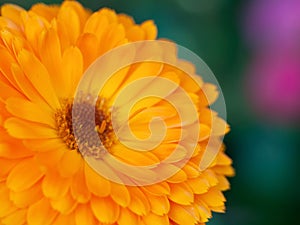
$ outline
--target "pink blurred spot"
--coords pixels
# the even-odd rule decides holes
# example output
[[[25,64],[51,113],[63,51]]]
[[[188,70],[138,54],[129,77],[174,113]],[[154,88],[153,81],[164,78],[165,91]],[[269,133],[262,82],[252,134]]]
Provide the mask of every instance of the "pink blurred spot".
[[[292,122],[300,119],[300,58],[291,53],[281,52],[280,51],[274,54],[270,53],[258,56],[253,63],[247,78],[247,88],[250,101],[255,110],[256,111],[265,118],[273,120],[278,120],[278,122]]]

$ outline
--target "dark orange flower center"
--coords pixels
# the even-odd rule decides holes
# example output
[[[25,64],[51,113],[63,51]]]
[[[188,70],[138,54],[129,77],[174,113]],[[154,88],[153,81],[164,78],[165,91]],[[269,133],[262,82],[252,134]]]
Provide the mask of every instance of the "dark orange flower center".
[[[109,149],[112,144],[114,140],[110,113],[105,103],[105,99],[98,98],[95,106],[90,102],[89,98],[83,98],[77,103],[75,108],[72,101],[65,101],[64,107],[56,112],[55,117],[58,133],[70,150],[77,150],[82,156],[86,156],[91,157],[100,158],[106,153],[106,149]],[[73,126],[74,123],[76,123],[76,127],[80,128],[76,133],[76,138],[75,136]],[[101,146],[99,146],[99,140],[95,140],[95,132],[99,138],[101,142]],[[74,114],[73,109],[77,111]],[[73,115],[76,115],[73,119],[72,115]],[[91,120],[95,117],[95,121]]]

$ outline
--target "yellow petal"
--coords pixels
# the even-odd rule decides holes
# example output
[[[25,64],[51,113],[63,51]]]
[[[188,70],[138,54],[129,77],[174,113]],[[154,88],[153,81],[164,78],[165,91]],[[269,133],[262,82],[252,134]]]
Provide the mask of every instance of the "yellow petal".
[[[152,40],[156,39],[157,35],[157,28],[152,20],[147,20],[149,21],[146,21],[141,24],[141,28],[145,31],[145,39],[148,40]]]
[[[155,170],[159,175],[161,177],[165,177],[169,183],[180,183],[186,180],[187,180],[187,176],[183,170],[176,166],[172,164],[160,164]]]
[[[42,33],[41,38],[39,49],[40,51],[41,62],[45,67],[50,75],[51,75],[50,78],[57,96],[66,98],[66,95],[64,95],[64,89],[67,83],[63,83],[65,74],[62,73],[62,53],[61,49],[60,40],[56,31],[54,28],[50,28],[50,29]]]
[[[218,97],[219,94],[216,86],[212,84],[206,83],[202,86],[202,89],[199,94],[199,101],[202,107],[204,106],[210,105],[214,103]]]
[[[151,211],[155,214],[161,216],[165,215],[169,212],[170,208],[170,204],[168,199],[167,196],[163,195],[161,196],[153,195],[145,193],[147,196],[149,200],[151,207]]]
[[[22,69],[28,78],[44,99],[53,109],[57,109],[60,108],[60,104],[55,94],[55,92],[53,86],[52,87],[50,76],[48,72],[45,67],[34,54],[25,50],[24,50],[20,52],[18,56],[18,60],[20,64]]]
[[[170,193],[170,188],[167,182],[161,182],[159,183],[154,184],[150,185],[149,185],[142,187],[142,189],[150,193],[151,194],[160,196],[163,195],[169,195]]]
[[[199,215],[195,208],[191,206],[181,206],[176,204],[172,204],[169,214],[170,219],[174,221],[175,223],[179,224],[190,225],[196,225],[199,219]]]
[[[228,176],[234,176],[235,172],[235,170],[230,166],[214,166],[213,169],[217,174],[220,174]]]
[[[153,153],[144,151],[138,151],[132,150],[128,148],[121,144],[115,144],[117,145],[113,145],[111,149],[112,154],[122,160],[122,161],[127,163],[131,165],[138,166],[144,166],[153,165],[159,163],[159,160]]]
[[[79,171],[78,171],[76,175],[73,176],[72,180],[71,189],[71,193],[74,199],[75,199],[80,203],[85,203],[89,201],[91,196],[91,194],[87,186],[85,181],[85,177],[83,167],[82,165]]]
[[[71,213],[66,215],[62,214],[59,214],[54,221],[53,224],[58,225],[67,225],[65,224],[72,225],[76,225],[74,213]]]
[[[10,97],[23,97],[18,91],[9,85],[6,85],[8,84],[1,82],[3,81],[0,81],[0,85],[1,91],[0,101],[6,102],[5,101],[6,99]]]
[[[45,124],[50,126],[51,127],[55,128],[55,122],[53,117],[53,113],[49,108],[43,107],[21,98],[9,98],[6,102],[6,107],[8,111],[17,117],[34,122]]]
[[[119,205],[123,207],[127,207],[129,205],[130,201],[130,195],[128,190],[126,186],[117,183],[111,182],[111,198]]]
[[[190,205],[194,200],[194,196],[192,190],[184,183],[180,183],[182,184],[170,184],[170,189],[171,189],[170,194],[171,195],[167,197],[174,202],[179,204],[182,205]]]
[[[85,25],[84,29],[84,33],[90,33],[96,35],[99,41],[105,33],[106,29],[108,28],[109,22],[108,18],[102,13],[102,14],[99,12],[95,12],[89,17]]]
[[[81,27],[82,29],[83,27],[83,26],[86,22],[87,18],[90,16],[91,12],[90,10],[83,7],[79,2],[73,1],[65,1],[62,3],[62,7],[66,7],[71,8],[75,11],[80,19]]]
[[[10,192],[10,198],[13,203],[19,208],[24,208],[29,206],[33,204],[39,200],[43,197],[43,194],[41,188],[41,182],[38,183],[27,189],[26,190],[17,192],[13,191]]]
[[[44,174],[40,169],[39,165],[37,163],[34,159],[26,159],[28,160],[24,160],[14,167],[7,178],[7,185],[11,190],[16,191],[22,191],[27,189],[33,186],[37,181],[41,179]]]
[[[3,180],[6,180],[7,176],[10,172],[17,164],[20,161],[16,160],[11,160],[0,158],[0,163],[1,167],[0,174],[0,182],[3,178]],[[3,145],[0,145],[0,149],[2,146]]]
[[[45,167],[50,170],[54,169],[56,170],[57,165],[61,158],[63,154],[63,152],[61,149],[57,149],[57,150],[42,152],[37,152],[35,156],[36,158],[43,167]]]
[[[230,184],[228,180],[225,176],[221,175],[217,175],[217,178],[219,182],[217,186],[216,187],[221,190],[224,191],[230,189]]]
[[[215,171],[209,170],[205,170],[201,175],[202,178],[206,179],[211,187],[217,185],[218,181],[218,180],[215,173],[213,172]]]
[[[7,120],[6,120],[4,125],[10,135],[17,138],[24,139],[32,139],[51,138],[57,138],[58,135],[55,129],[49,127],[44,125],[32,122],[31,122],[16,118],[11,118]]]
[[[81,51],[84,64],[84,70],[86,70],[97,57],[98,55],[98,39],[96,36],[96,35],[89,33],[84,33],[79,37],[77,45],[80,50]]]
[[[35,225],[48,225],[52,224],[52,223],[55,218],[57,214],[57,212],[53,210],[50,204],[48,199],[44,198],[29,207],[27,215],[27,220],[28,224]]]
[[[119,216],[120,211],[120,207],[109,198],[105,198],[93,197],[91,200],[91,207],[93,212],[95,216],[99,221],[103,223],[112,224],[116,222]]]
[[[64,35],[60,38],[67,40],[68,45],[74,45],[76,42],[81,30],[81,25],[79,16],[74,8],[69,5],[64,4],[60,9],[58,15],[57,14],[58,24],[58,31]]]
[[[8,159],[16,159],[28,157],[33,155],[33,152],[23,146],[22,143],[14,142],[16,143],[0,143],[0,157],[2,157]],[[0,163],[1,167],[2,168],[3,168],[2,165],[4,164]]]
[[[41,107],[48,106],[36,89],[33,87],[28,78],[27,78],[22,70],[19,65],[16,64],[12,64],[11,67],[12,72],[17,84],[21,91],[27,98],[33,102],[38,103]],[[16,95],[11,95],[11,97],[15,96]]]
[[[19,25],[21,24],[20,12],[25,11],[24,9],[16,5],[12,4],[6,4],[2,6],[1,7],[1,16],[11,19],[13,22]]]
[[[145,33],[145,32],[140,26],[136,25],[132,26],[126,31],[126,37],[127,37],[130,42],[131,40],[131,42],[144,40],[146,36]]]
[[[168,225],[169,223],[169,219],[167,215],[161,216],[160,216],[153,214],[148,214],[148,215],[143,217],[142,220],[144,221],[145,225],[154,225],[152,224],[159,225]]]
[[[34,5],[33,5],[31,9],[31,11],[35,12],[38,15],[48,20],[49,22],[56,16],[59,9],[59,7],[54,5],[47,5],[42,3],[38,3]]]
[[[41,36],[46,27],[49,27],[49,24],[47,20],[42,17],[40,17],[33,12],[22,12],[21,15],[22,21],[24,25],[23,26],[23,31],[27,41],[28,41],[33,49],[34,50],[37,52],[39,52],[39,46],[38,46],[40,42]]]
[[[57,199],[65,195],[67,192],[70,186],[70,179],[66,178],[62,178],[59,174],[53,171],[48,171],[43,180],[42,187],[43,192],[46,197],[50,198]]]
[[[131,195],[131,201],[128,207],[131,211],[138,215],[147,215],[149,212],[151,208],[149,201],[146,196],[140,189],[139,187],[128,187],[129,191]]]
[[[60,80],[61,80],[61,87],[59,87],[63,89],[63,92],[61,92],[62,96],[64,96],[68,97],[73,96],[76,90],[78,84],[83,74],[83,57],[80,51],[77,47],[69,47],[64,51],[62,61],[62,72]]]
[[[111,191],[110,181],[101,176],[92,169],[89,165],[85,164],[85,181],[89,190],[94,194],[100,197],[104,197],[109,195]]]
[[[138,216],[126,208],[121,208],[120,212],[120,216],[118,220],[118,224],[121,225],[140,225],[140,220]]]
[[[198,194],[202,194],[208,191],[210,185],[209,184],[207,180],[205,179],[200,178],[197,178],[193,179],[188,179],[186,182],[191,189],[192,189],[193,193]]]
[[[3,217],[10,214],[11,213],[17,210],[16,206],[13,203],[9,198],[9,194],[10,190],[9,190],[4,182],[3,182],[1,183],[0,184],[0,203],[1,201],[0,208],[0,217]]]
[[[7,225],[24,224],[26,221],[27,209],[18,209],[18,210],[3,218],[1,222],[3,223],[1,224]]]
[[[224,196],[221,191],[215,188],[211,188],[208,192],[202,195],[201,194],[201,199],[209,206],[214,207],[223,206],[226,200]]]
[[[57,167],[62,177],[70,177],[74,175],[79,170],[81,165],[83,161],[81,155],[76,151],[65,151],[63,155],[58,164]]]
[[[15,63],[15,59],[14,59],[13,55],[11,55],[7,49],[3,48],[1,48],[0,51],[1,58],[0,65],[0,70],[2,74],[0,75],[7,79],[8,83],[9,84],[14,88],[18,90],[18,86],[12,74],[11,68],[10,70],[12,64]],[[4,35],[3,32],[1,33],[2,37]]]
[[[60,197],[57,199],[52,199],[51,198],[50,203],[52,207],[52,208],[58,211],[63,214],[70,214],[75,208],[77,204],[77,203],[72,197],[70,193],[69,192],[64,195],[65,196]]]
[[[200,174],[199,168],[193,163],[192,162],[188,162],[182,169],[186,174],[188,177],[189,178],[195,178],[199,176]]]
[[[77,207],[75,213],[75,219],[76,225],[95,225],[97,224],[96,219],[93,214],[89,205],[81,205]]]

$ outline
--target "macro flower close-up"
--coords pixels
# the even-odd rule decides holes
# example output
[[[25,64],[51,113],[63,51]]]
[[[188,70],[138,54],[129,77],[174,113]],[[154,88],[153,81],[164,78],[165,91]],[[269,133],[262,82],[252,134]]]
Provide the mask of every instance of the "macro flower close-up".
[[[226,155],[224,144],[217,145],[215,156],[203,169],[199,166],[211,139],[221,143],[223,137],[229,130],[229,126],[210,107],[218,97],[219,89],[213,84],[207,83],[197,74],[194,64],[176,59],[176,51],[167,53],[178,64],[182,65],[192,75],[188,76],[186,72],[165,63],[149,62],[139,62],[120,69],[104,85],[94,106],[87,93],[80,93],[75,105],[74,99],[77,94],[77,88],[84,74],[97,58],[120,46],[139,41],[157,40],[157,26],[150,20],[136,24],[133,18],[125,14],[119,14],[108,8],[102,8],[95,12],[85,8],[77,1],[65,1],[58,5],[35,4],[28,10],[13,4],[5,4],[1,6],[0,26],[0,202],[0,224],[11,225],[56,225],[63,224],[90,225],[99,224],[114,225],[165,225],[172,224],[187,225],[206,224],[212,216],[212,212],[225,212],[225,200],[223,192],[231,188],[227,178],[234,175],[231,159]],[[166,99],[161,99],[151,96],[138,102],[129,110],[128,121],[133,133],[142,140],[150,135],[149,129],[157,133],[161,132],[155,123],[148,126],[150,119],[157,117],[163,118],[166,128],[165,135],[161,143],[149,151],[137,150],[131,147],[135,142],[122,126],[115,135],[111,113],[117,102],[120,108],[116,116],[116,121],[125,121],[123,113],[130,98],[134,98],[151,89],[165,91],[168,95]],[[174,105],[167,103],[168,99],[174,99],[179,104],[185,104],[177,98],[179,89],[187,93],[197,114],[195,120],[190,117],[180,117]],[[154,78],[142,87],[132,86],[128,95],[118,95],[135,80],[149,76]],[[199,127],[197,141],[193,149],[189,144],[195,122]],[[171,81],[179,86],[170,92],[160,83],[160,79]],[[113,159],[138,167],[135,171],[124,171]],[[151,178],[169,171],[177,171],[164,179],[151,183]],[[120,182],[108,179],[97,172],[97,169],[117,177]],[[103,145],[96,146],[90,137],[94,131]],[[77,137],[73,128],[75,122],[79,123],[81,136]],[[86,162],[87,157],[94,159],[98,165],[96,169]],[[81,123],[84,118],[95,117],[94,123]],[[150,165],[144,175],[140,167]],[[180,147],[176,155],[171,154],[179,143]],[[159,163],[171,155],[165,164]],[[146,178],[146,184],[137,183]],[[180,118],[191,118],[180,122]],[[102,73],[97,74],[100,78]]]

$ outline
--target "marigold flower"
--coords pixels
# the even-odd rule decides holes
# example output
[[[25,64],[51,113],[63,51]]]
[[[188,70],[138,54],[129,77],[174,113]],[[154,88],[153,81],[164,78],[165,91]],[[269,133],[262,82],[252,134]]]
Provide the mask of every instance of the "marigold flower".
[[[205,224],[211,216],[212,211],[223,212],[225,199],[222,192],[230,188],[226,177],[234,174],[230,159],[224,152],[223,145],[213,161],[204,169],[198,168],[209,138],[213,136],[217,140],[227,132],[229,128],[212,131],[212,117],[221,127],[226,123],[208,106],[214,102],[218,94],[215,85],[203,83],[200,89],[194,85],[192,79],[186,79],[183,72],[173,67],[159,63],[141,62],[121,69],[105,86],[101,92],[94,108],[87,95],[82,95],[75,106],[73,101],[77,86],[87,68],[100,56],[112,49],[127,43],[143,40],[156,40],[157,30],[152,21],[147,21],[139,25],[130,17],[105,8],[93,13],[74,1],[64,1],[61,6],[50,6],[43,4],[37,4],[27,11],[15,5],[6,4],[1,7],[0,28],[0,174],[0,224],[14,225],[19,224],[45,225],[50,224],[75,224],[79,225],[110,224],[128,225],[141,224],[183,224],[188,225]],[[143,100],[132,109],[129,123],[138,137],[145,138],[150,132],[144,127],[152,117],[159,116],[164,118],[167,126],[166,135],[161,145],[150,151],[137,152],[122,144],[115,136],[110,115],[115,97],[129,82],[149,73],[177,82],[192,99],[199,115],[199,124],[201,128],[196,148],[191,157],[174,175],[162,181],[147,185],[129,185],[112,181],[100,175],[85,160],[86,156],[101,161],[101,167],[119,175],[114,168],[107,166],[108,153],[122,161],[135,166],[152,165],[166,158],[174,148],[181,135],[177,114],[173,107],[165,101],[153,98]],[[95,115],[95,125],[91,131],[91,124],[81,124],[81,138],[76,138],[73,128],[74,122]],[[186,146],[182,146],[182,155],[171,158],[172,162],[166,166],[166,170],[176,166],[184,155]],[[94,144],[89,132],[96,132],[103,145],[100,149]],[[122,174],[121,180],[144,179],[133,171],[134,175]],[[79,116],[74,119],[72,112],[75,107]],[[186,63],[188,68],[195,73],[193,66]],[[184,121],[187,128],[193,121]],[[136,88],[131,91],[137,95]],[[165,171],[157,169],[158,174]]]

